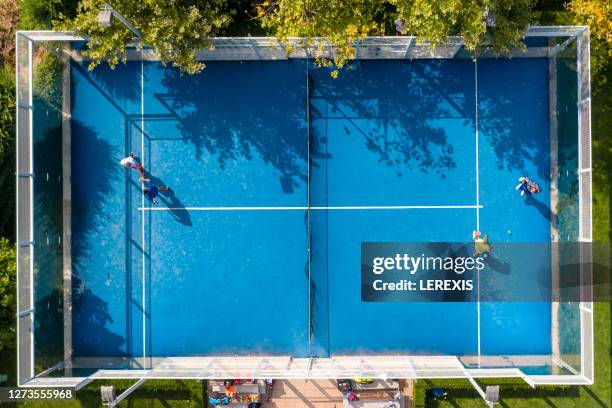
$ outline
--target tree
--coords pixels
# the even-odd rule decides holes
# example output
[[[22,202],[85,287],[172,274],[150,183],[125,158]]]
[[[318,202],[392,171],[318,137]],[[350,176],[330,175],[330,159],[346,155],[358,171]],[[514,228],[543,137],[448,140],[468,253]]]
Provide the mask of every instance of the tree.
[[[573,13],[577,24],[581,24],[588,25],[590,29],[591,41],[591,74],[594,82],[600,87],[607,84],[608,80],[612,73],[612,3],[608,0],[571,0],[567,5],[568,9]]]
[[[533,5],[533,0],[265,0],[257,5],[257,14],[261,21],[262,26],[274,35],[291,50],[290,37],[305,37],[308,46],[312,46],[314,37],[327,37],[327,42],[318,42],[319,48],[326,45],[333,46],[335,52],[331,60],[327,58],[318,58],[319,65],[328,66],[332,65],[336,68],[331,75],[337,75],[337,69],[342,68],[347,61],[355,57],[354,45],[356,40],[360,40],[369,35],[380,35],[385,33],[385,27],[392,27],[391,20],[398,19],[403,23],[403,35],[416,35],[420,40],[429,42],[433,47],[440,45],[450,36],[457,35],[463,37],[466,49],[476,53],[481,45],[490,45],[495,53],[500,54],[509,53],[512,49],[524,47],[523,40],[525,30],[529,23],[530,12]],[[495,27],[487,27],[486,20],[489,11],[495,12],[496,22]]]
[[[7,63],[0,63],[0,189],[3,193],[0,196],[0,236],[11,237],[14,239],[15,225],[15,131],[15,74],[12,66]]]
[[[75,15],[78,0],[19,0],[20,10],[20,28],[30,30],[47,30],[52,28],[53,21],[57,20],[63,16],[73,18]]]
[[[317,63],[322,66],[335,66],[331,76],[337,76],[339,68],[343,67],[346,61],[355,57],[355,50],[353,46],[356,40],[360,40],[369,35],[379,35],[384,33],[385,2],[381,0],[265,0],[257,6],[257,14],[261,21],[262,26],[278,38],[286,47],[288,52],[293,52],[293,44],[288,40],[292,37],[305,37],[305,46],[316,48],[316,52],[323,52],[326,46],[332,46],[335,54],[330,58],[320,57],[316,59]],[[316,37],[326,37],[326,41],[313,42]]]
[[[150,46],[164,64],[169,63],[185,72],[194,73],[201,71],[205,65],[196,59],[195,50],[212,47],[211,38],[230,22],[230,13],[227,8],[225,0],[173,0],[162,2],[155,0],[115,0],[110,3],[116,10],[124,16],[142,33],[143,38],[136,41],[139,47]],[[75,19],[66,19],[57,27],[72,30],[89,39],[88,49],[83,53],[92,60],[89,66],[90,70],[104,60],[113,68],[117,63],[126,61],[126,47],[135,40],[133,33],[117,21],[109,27],[99,27],[98,22],[98,13],[104,2],[100,0],[82,0],[79,5]]]
[[[444,42],[448,36],[458,35],[462,37],[466,47],[469,51],[476,52],[481,45],[490,45],[496,54],[506,54],[515,48],[524,48],[523,40],[525,30],[529,23],[530,12],[533,6],[533,0],[388,0],[397,7],[398,16],[404,24],[404,34],[415,35],[422,40],[428,41],[434,47]],[[495,14],[495,26],[487,27],[486,20],[489,10]]]
[[[15,33],[19,19],[19,12],[17,0],[0,0],[0,65],[7,63],[11,65],[14,65],[15,39]]]
[[[0,350],[12,347],[15,343],[15,330],[14,326],[15,312],[15,292],[16,256],[15,246],[10,243],[6,238],[0,238]]]

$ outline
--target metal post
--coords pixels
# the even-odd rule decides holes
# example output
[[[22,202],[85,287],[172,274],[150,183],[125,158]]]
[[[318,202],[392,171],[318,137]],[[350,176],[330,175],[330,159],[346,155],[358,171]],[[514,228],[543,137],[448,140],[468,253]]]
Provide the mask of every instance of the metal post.
[[[125,399],[138,388],[148,379],[144,378],[141,378],[135,383],[127,389],[121,394],[113,400],[109,402],[107,406],[110,408],[112,408],[116,406]]]
[[[119,13],[111,6],[107,3],[104,3],[103,7],[100,11],[98,24],[102,26],[107,26],[111,24],[112,17],[116,18],[126,27],[135,34],[138,39],[142,39],[142,35],[140,31],[135,27],[124,17]]]
[[[34,114],[33,99],[33,40],[28,39],[28,103],[31,108],[28,122],[29,156],[29,172],[34,175],[33,152],[33,118]],[[33,310],[35,305],[34,300],[34,245],[30,245],[30,249],[29,294],[30,299],[28,303]],[[32,312],[30,320],[30,368],[29,378],[35,377],[34,346],[34,334],[35,330],[34,321],[36,314]],[[34,183],[31,177],[29,183],[30,195],[29,199],[30,225],[30,240],[34,242]]]

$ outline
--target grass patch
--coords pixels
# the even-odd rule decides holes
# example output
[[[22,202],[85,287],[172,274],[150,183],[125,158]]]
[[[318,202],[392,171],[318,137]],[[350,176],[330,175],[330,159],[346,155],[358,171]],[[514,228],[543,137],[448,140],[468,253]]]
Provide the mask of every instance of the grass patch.
[[[205,407],[205,397],[206,383],[195,380],[152,380],[144,383],[123,402],[121,406],[136,408],[165,408],[169,407],[188,408]],[[19,406],[37,408],[62,406],[68,408],[88,408],[101,406],[100,385],[114,385],[118,395],[135,382],[121,379],[112,381],[96,381],[89,384],[77,392],[75,400],[60,403],[48,402],[28,402],[20,403]]]

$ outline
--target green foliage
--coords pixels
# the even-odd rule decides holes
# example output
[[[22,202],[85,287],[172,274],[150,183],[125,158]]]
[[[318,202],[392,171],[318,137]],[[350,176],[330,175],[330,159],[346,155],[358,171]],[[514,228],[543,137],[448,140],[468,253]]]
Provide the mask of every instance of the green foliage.
[[[202,395],[202,382],[198,380],[149,380],[141,385],[138,390],[155,393],[160,392],[175,391],[181,389],[194,395],[195,396]],[[119,380],[104,381],[110,385],[115,386],[116,390],[120,392],[125,390],[135,383],[133,380],[124,380]],[[91,383],[82,389],[82,391],[90,391],[99,393],[99,389],[100,383]]]
[[[0,64],[5,63],[14,64],[15,56],[14,57],[15,45],[15,33],[19,19],[18,0],[0,0]]]
[[[426,395],[427,387],[420,381],[415,381],[413,388],[413,394],[412,398],[413,398],[412,406],[415,408],[424,408],[425,406]]]
[[[459,379],[450,378],[446,379],[431,379],[419,380],[415,385],[418,387],[428,389],[434,388],[457,389],[473,389],[473,387],[467,379]],[[489,385],[498,385],[505,390],[533,390],[533,388],[523,380],[520,378],[515,378],[508,377],[504,378],[483,378],[476,380],[483,388]],[[572,388],[571,386],[563,384],[559,385],[541,386],[537,389],[550,391],[555,390],[567,390]]]
[[[331,76],[337,76],[338,70],[343,67],[347,60],[355,58],[354,42],[370,35],[380,35],[385,33],[385,27],[391,26],[391,20],[398,18],[404,23],[404,35],[415,35],[422,41],[426,41],[435,47],[446,41],[449,36],[459,35],[463,37],[467,49],[477,54],[481,45],[488,45],[496,55],[509,54],[512,49],[523,48],[524,31],[528,25],[533,0],[327,0],[265,0],[257,5],[257,14],[264,28],[274,35],[291,50],[290,37],[306,37],[308,46],[313,46],[313,39],[317,37],[327,37],[327,42],[317,42],[318,52],[323,51],[323,47],[329,45],[334,46],[334,54],[331,60],[327,58],[318,58],[319,65],[336,67]],[[488,9],[496,13],[496,27],[486,27],[486,20]]]
[[[610,209],[612,166],[612,139],[611,135],[612,123],[612,3],[608,0],[571,0],[566,6],[570,14],[563,19],[561,23],[588,25],[590,30],[590,47],[591,55],[590,68],[591,72],[592,114],[591,130],[592,134],[593,175],[594,233],[595,240],[599,242],[610,242],[612,238],[611,214]]]
[[[141,385],[125,402],[126,406],[148,408],[158,407],[163,408],[170,406],[178,408],[198,408],[206,406],[204,393],[207,383],[194,380],[149,380]],[[125,380],[107,380],[93,382],[77,392],[75,400],[62,403],[62,407],[75,408],[87,408],[100,406],[100,385],[111,385],[115,386],[118,394],[127,389],[135,381]],[[24,407],[41,408],[50,406],[44,402],[30,402],[19,405]]]
[[[253,17],[254,0],[228,0],[228,4],[230,4],[232,9],[232,19],[228,26],[222,30],[221,29],[220,35],[224,36],[247,37],[251,36],[256,37],[266,36],[266,32],[261,25],[259,19]]]
[[[476,53],[479,46],[486,44],[491,46],[493,51],[497,54],[507,54],[514,48],[523,48],[524,29],[528,26],[530,13],[534,0],[388,0],[397,7],[398,16],[404,23],[404,34],[415,35],[421,40],[429,42],[434,47],[444,42],[448,36],[457,35],[463,37],[466,49]],[[488,10],[493,11],[496,16],[496,27],[487,27],[485,21]]]
[[[483,406],[483,402],[467,379],[437,379],[433,380],[419,380],[414,384],[413,393],[413,407],[418,408],[448,406],[461,406],[478,407]],[[535,390],[520,378],[484,378],[476,380],[483,389],[488,385],[499,385],[502,403],[513,408],[515,398],[528,398],[542,399],[552,397],[560,397],[564,398],[576,392],[576,387],[567,385],[538,386]],[[444,399],[436,399],[427,392],[433,388],[443,388],[448,394]]]
[[[169,63],[191,74],[202,70],[205,66],[195,58],[195,50],[212,47],[211,38],[230,22],[230,13],[227,9],[225,0],[174,0],[163,2],[156,0],[117,0],[109,3],[142,33],[143,38],[137,41],[139,47],[150,46],[164,64]],[[134,34],[116,20],[110,27],[99,27],[98,22],[98,14],[103,2],[102,0],[82,0],[79,5],[76,17],[71,20],[67,19],[57,27],[65,29],[73,29],[89,39],[89,49],[83,53],[91,59],[90,70],[104,60],[112,67],[121,62],[126,62],[126,48],[134,39]]]
[[[41,60],[36,64],[33,85],[33,91],[35,96],[45,101],[50,106],[61,111],[62,93],[62,62],[59,57],[52,53],[45,52],[41,56]]]
[[[612,3],[608,0],[570,0],[567,6],[574,16],[575,23],[589,26],[591,38],[591,72],[594,82],[600,86],[607,84],[611,75],[612,47]]]
[[[27,30],[46,30],[51,29],[54,21],[59,19],[64,16],[70,18],[75,16],[78,0],[20,0],[20,28]]]
[[[612,213],[610,209],[612,193],[612,139],[611,135],[612,123],[612,82],[610,72],[612,72],[611,64],[607,60],[607,67],[599,67],[608,71],[606,75],[603,71],[597,72],[592,81],[592,121],[591,125],[592,137],[592,159],[594,168],[593,177],[593,219],[594,223],[593,230],[595,241],[600,242],[612,242]]]
[[[15,143],[14,139],[15,131],[15,74],[10,65],[4,65],[0,67],[0,191],[3,191],[0,195],[0,236],[8,237],[10,238],[14,237],[15,217]]]
[[[336,76],[339,68],[343,67],[347,61],[355,57],[354,41],[360,40],[369,35],[379,35],[384,33],[384,26],[377,19],[384,15],[384,1],[378,0],[272,0],[265,0],[257,6],[257,13],[263,27],[275,35],[286,47],[288,52],[292,51],[292,45],[288,41],[290,37],[305,37],[307,46],[315,48],[318,53],[324,52],[326,46],[334,46],[334,55],[332,59],[319,57],[315,60],[321,66],[333,66],[338,69],[332,70],[332,76]],[[315,37],[326,37],[326,41],[318,41],[314,44]]]
[[[16,252],[15,247],[7,238],[0,238],[0,350],[14,347],[15,341],[15,329],[14,325],[15,307],[15,294]]]
[[[4,157],[9,152],[14,136],[15,89],[14,76],[14,72],[6,65],[0,69],[0,157]]]

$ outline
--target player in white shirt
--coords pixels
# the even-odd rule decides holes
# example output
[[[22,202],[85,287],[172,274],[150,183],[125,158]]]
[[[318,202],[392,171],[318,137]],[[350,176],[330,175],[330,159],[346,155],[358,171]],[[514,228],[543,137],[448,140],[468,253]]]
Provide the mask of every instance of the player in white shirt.
[[[133,152],[131,152],[129,157],[127,157],[121,160],[120,163],[123,167],[136,170],[140,172],[142,176],[143,174],[144,176],[144,168],[136,159]]]

